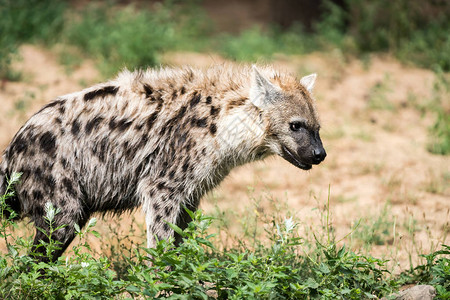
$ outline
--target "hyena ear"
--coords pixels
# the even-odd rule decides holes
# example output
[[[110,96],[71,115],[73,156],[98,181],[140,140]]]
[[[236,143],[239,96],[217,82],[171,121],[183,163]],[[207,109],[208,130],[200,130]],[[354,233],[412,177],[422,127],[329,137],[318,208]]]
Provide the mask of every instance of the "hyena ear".
[[[268,79],[261,74],[254,64],[252,67],[253,71],[249,97],[252,103],[259,108],[263,108],[267,105],[275,102],[278,92],[280,88],[271,83]]]
[[[317,76],[316,72],[307,76],[302,77],[300,81],[300,83],[308,90],[311,94],[314,87]]]

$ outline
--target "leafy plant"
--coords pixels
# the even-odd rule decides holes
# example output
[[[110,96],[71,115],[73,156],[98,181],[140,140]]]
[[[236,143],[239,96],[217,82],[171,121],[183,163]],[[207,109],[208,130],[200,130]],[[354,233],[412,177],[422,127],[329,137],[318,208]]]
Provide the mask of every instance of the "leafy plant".
[[[84,230],[74,225],[80,242],[71,249],[70,255],[49,263],[41,262],[21,253],[30,249],[30,240],[8,236],[7,227],[15,225],[12,221],[14,214],[5,201],[14,195],[14,186],[19,180],[20,174],[12,174],[5,193],[1,198],[2,223],[0,229],[0,238],[7,238],[8,252],[0,256],[0,297],[7,299],[80,299],[143,298],[165,298],[182,299],[186,298],[215,299],[370,299],[390,294],[405,282],[425,282],[435,285],[441,299],[448,299],[449,263],[447,256],[450,252],[450,248],[445,245],[443,250],[425,256],[427,263],[414,269],[412,273],[403,274],[401,278],[392,277],[386,267],[386,261],[355,253],[344,246],[339,246],[343,239],[336,240],[332,226],[329,202],[325,206],[324,223],[326,235],[314,234],[314,242],[298,236],[296,229],[298,225],[292,217],[286,218],[281,222],[273,220],[268,231],[268,243],[253,243],[253,248],[246,247],[244,243],[226,250],[217,249],[212,242],[214,235],[208,232],[214,218],[203,215],[200,211],[194,212],[186,210],[193,220],[184,231],[173,224],[168,224],[184,241],[176,248],[173,238],[158,241],[156,248],[137,247],[131,256],[123,256],[125,269],[120,279],[108,259],[102,256],[95,258],[86,239],[87,234],[100,235],[93,229],[97,219],[91,219]],[[47,255],[51,255],[51,250],[59,246],[52,240],[53,222],[59,211],[47,203],[45,219],[49,228],[47,232],[49,242],[41,244]],[[5,218],[7,210],[11,217]]]
[[[0,7],[0,27],[3,31],[0,35],[0,78],[4,78],[16,80],[19,79],[17,73],[10,69],[11,62],[17,53],[18,46],[26,42],[43,42],[47,44],[52,43],[58,40],[59,34],[62,30],[64,25],[64,14],[66,7],[66,2],[61,0],[2,0]]]
[[[415,282],[413,283],[428,284],[434,286],[437,292],[437,299],[450,299],[450,245],[442,245],[442,249],[436,251],[427,255],[420,255],[426,259],[426,263],[418,266],[410,271],[404,272],[401,276],[406,283]]]

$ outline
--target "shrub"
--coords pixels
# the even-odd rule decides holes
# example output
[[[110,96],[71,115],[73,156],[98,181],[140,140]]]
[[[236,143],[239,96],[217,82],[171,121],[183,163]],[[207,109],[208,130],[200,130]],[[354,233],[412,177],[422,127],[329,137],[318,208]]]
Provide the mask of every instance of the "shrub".
[[[2,31],[0,35],[0,77],[6,78],[10,79],[14,73],[10,69],[10,63],[16,52],[19,45],[26,42],[37,42],[52,43],[58,40],[59,34],[62,30],[64,25],[64,13],[66,9],[66,2],[62,0],[3,0],[0,6],[0,27]]]
[[[199,212],[187,211],[193,220],[184,231],[170,223],[172,229],[183,237],[183,243],[175,248],[172,239],[158,241],[155,248],[136,247],[133,257],[123,257],[125,270],[121,279],[113,270],[109,259],[102,257],[95,258],[86,240],[86,235],[90,233],[99,236],[93,229],[97,220],[91,219],[84,230],[74,226],[80,242],[71,249],[70,255],[49,263],[39,262],[26,255],[31,245],[31,239],[12,237],[8,232],[8,227],[13,226],[13,213],[6,204],[6,199],[14,196],[13,187],[21,175],[13,174],[4,195],[0,197],[1,216],[0,237],[5,240],[8,252],[0,256],[0,298],[5,299],[85,299],[138,298],[145,297],[182,299],[186,298],[253,299],[312,299],[316,298],[339,299],[368,299],[388,295],[403,282],[418,282],[435,284],[441,299],[448,299],[449,277],[449,260],[444,256],[450,254],[450,247],[444,245],[444,249],[425,256],[427,263],[398,278],[387,279],[388,271],[385,266],[386,261],[354,253],[335,241],[330,223],[328,205],[326,220],[326,237],[315,236],[315,243],[296,236],[296,224],[291,217],[281,223],[273,222],[273,227],[267,231],[270,242],[266,245],[257,242],[254,248],[250,248],[241,243],[240,247],[223,250],[216,249],[211,240],[215,235],[207,233],[213,220]],[[51,232],[58,229],[52,227],[54,217],[60,212],[48,203],[45,210],[47,223],[50,230],[48,237],[50,242],[42,244],[48,255],[59,245],[51,239]],[[5,210],[12,215],[6,219]]]

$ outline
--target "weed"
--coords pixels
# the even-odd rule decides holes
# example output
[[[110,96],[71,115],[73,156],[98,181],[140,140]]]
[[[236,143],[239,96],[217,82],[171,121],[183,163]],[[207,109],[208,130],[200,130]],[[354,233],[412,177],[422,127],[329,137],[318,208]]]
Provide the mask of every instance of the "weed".
[[[395,224],[395,220],[388,214],[389,210],[389,205],[385,204],[379,215],[374,218],[366,218],[355,232],[352,237],[363,242],[363,245],[370,247],[373,245],[379,245],[392,244],[394,240],[393,235]]]
[[[391,79],[388,73],[386,73],[382,81],[379,81],[374,84],[369,91],[368,98],[368,103],[370,108],[373,109],[394,110],[395,107],[393,105],[388,99],[387,93],[391,92],[390,83]]]
[[[8,182],[5,194],[0,197],[1,218],[0,237],[6,240],[8,253],[0,255],[0,298],[54,299],[58,298],[95,299],[127,298],[170,298],[267,299],[311,299],[316,298],[339,299],[368,299],[389,295],[403,283],[417,281],[434,284],[441,298],[446,299],[449,279],[448,262],[449,247],[444,245],[442,250],[424,256],[427,262],[398,278],[390,276],[386,265],[387,261],[355,253],[343,245],[338,246],[348,235],[338,240],[335,238],[330,210],[330,197],[324,207],[323,218],[324,232],[314,231],[314,241],[298,236],[297,229],[298,224],[293,217],[277,220],[273,217],[266,228],[267,243],[250,241],[251,247],[247,247],[245,242],[236,247],[220,250],[211,242],[215,235],[208,232],[214,218],[203,215],[201,211],[194,212],[187,210],[193,220],[184,231],[172,223],[168,225],[183,238],[183,242],[176,248],[173,244],[174,238],[158,241],[156,248],[144,248],[140,242],[122,257],[123,262],[120,278],[113,269],[110,260],[101,256],[95,259],[86,238],[88,234],[100,236],[94,229],[96,218],[91,219],[84,230],[75,225],[79,243],[71,248],[71,255],[49,263],[37,262],[30,257],[19,254],[30,247],[24,239],[14,237],[12,243],[7,240],[7,228],[13,225],[14,212],[7,207],[6,200],[14,196],[14,186],[18,181],[21,174],[13,174]],[[49,242],[41,244],[49,257],[52,250],[60,246],[51,239],[51,232],[58,229],[52,226],[54,218],[60,212],[48,203],[45,210]],[[245,234],[253,236],[255,232],[250,230]],[[260,220],[254,220],[256,225]],[[113,250],[114,255],[120,256]]]
[[[436,113],[436,121],[430,129],[430,141],[427,148],[430,152],[435,154],[446,155],[450,154],[450,117],[449,108],[447,101],[450,94],[450,82],[443,72],[438,70],[436,73],[436,78],[432,92],[432,98],[430,101],[430,109]]]
[[[450,186],[450,179],[446,177],[446,173],[444,172],[441,173],[437,175],[430,169],[428,173],[427,180],[425,184],[425,191],[426,191],[433,194],[439,194],[446,195],[448,187]]]
[[[405,272],[401,274],[401,278],[407,283],[415,282],[422,284],[431,284],[436,288],[437,294],[437,299],[450,299],[450,246],[446,245],[442,245],[442,249],[433,252],[427,255],[421,255],[426,261],[426,263],[418,266],[411,270]]]

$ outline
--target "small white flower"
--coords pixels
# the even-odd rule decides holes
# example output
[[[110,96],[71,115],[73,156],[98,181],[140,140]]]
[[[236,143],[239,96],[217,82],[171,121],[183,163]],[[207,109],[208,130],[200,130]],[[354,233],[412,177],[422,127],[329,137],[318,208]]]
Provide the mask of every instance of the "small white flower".
[[[89,265],[89,263],[83,262],[81,262],[81,266],[84,268],[88,267]]]

